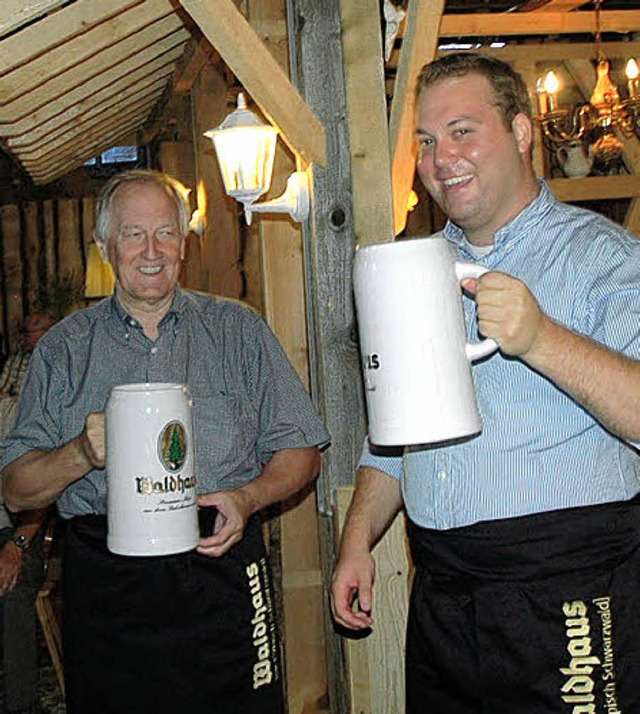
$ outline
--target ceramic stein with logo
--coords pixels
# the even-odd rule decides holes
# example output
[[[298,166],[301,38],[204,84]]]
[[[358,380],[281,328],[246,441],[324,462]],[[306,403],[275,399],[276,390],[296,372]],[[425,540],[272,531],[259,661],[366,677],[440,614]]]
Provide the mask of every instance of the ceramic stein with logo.
[[[106,408],[106,446],[108,547],[113,553],[135,556],[164,555],[192,550],[199,542],[191,403],[185,385],[170,383],[121,384],[112,389]]]
[[[357,250],[354,263],[354,288],[362,359],[370,441],[383,447],[435,443],[477,435],[482,429],[470,364],[498,349],[494,340],[467,343],[460,282],[464,279],[480,276],[488,270],[477,264],[456,261],[452,247],[444,237],[436,236],[369,245]]]

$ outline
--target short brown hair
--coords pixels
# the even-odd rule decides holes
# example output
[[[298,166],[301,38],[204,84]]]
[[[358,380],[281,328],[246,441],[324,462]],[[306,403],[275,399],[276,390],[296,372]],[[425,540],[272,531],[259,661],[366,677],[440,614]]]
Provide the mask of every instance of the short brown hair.
[[[531,119],[532,115],[531,101],[523,78],[505,62],[489,56],[476,53],[456,52],[447,54],[423,66],[416,83],[416,97],[425,88],[445,79],[461,77],[471,74],[478,74],[487,78],[493,89],[495,105],[502,113],[505,124],[510,132],[512,119],[521,112]]]

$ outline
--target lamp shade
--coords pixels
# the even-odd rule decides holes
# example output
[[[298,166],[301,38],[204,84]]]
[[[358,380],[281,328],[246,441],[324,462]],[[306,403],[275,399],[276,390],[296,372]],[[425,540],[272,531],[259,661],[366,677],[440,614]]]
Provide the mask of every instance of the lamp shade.
[[[216,128],[208,131],[204,134],[212,140],[217,156],[226,192],[235,199],[246,204],[252,203],[269,189],[272,175],[277,137],[277,131],[274,127],[263,122],[247,108],[246,101],[243,94],[239,92],[237,108]]]

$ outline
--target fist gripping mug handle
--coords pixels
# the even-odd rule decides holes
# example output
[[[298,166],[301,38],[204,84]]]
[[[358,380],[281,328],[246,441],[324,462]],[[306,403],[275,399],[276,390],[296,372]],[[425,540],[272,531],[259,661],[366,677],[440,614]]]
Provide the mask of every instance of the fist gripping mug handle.
[[[498,349],[498,343],[493,339],[487,338],[475,343],[471,343],[467,342],[465,349],[467,359],[472,362],[489,355]],[[465,279],[472,278],[477,278],[489,271],[486,267],[476,264],[456,261],[455,266],[455,270],[456,276],[459,282]]]

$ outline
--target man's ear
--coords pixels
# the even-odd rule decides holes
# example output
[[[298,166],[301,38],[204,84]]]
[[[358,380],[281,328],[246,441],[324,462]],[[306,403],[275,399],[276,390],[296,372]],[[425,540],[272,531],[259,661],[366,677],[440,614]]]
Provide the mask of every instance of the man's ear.
[[[532,120],[523,113],[518,113],[511,122],[512,131],[515,137],[520,153],[525,154],[529,152],[531,148],[533,140],[533,127]]]
[[[94,233],[94,241],[99,251],[100,255],[105,262],[109,262],[108,250],[107,249],[106,244],[102,239],[98,239]]]
[[[180,261],[184,261],[186,253],[186,246],[187,236],[183,236],[181,240],[180,251]]]

